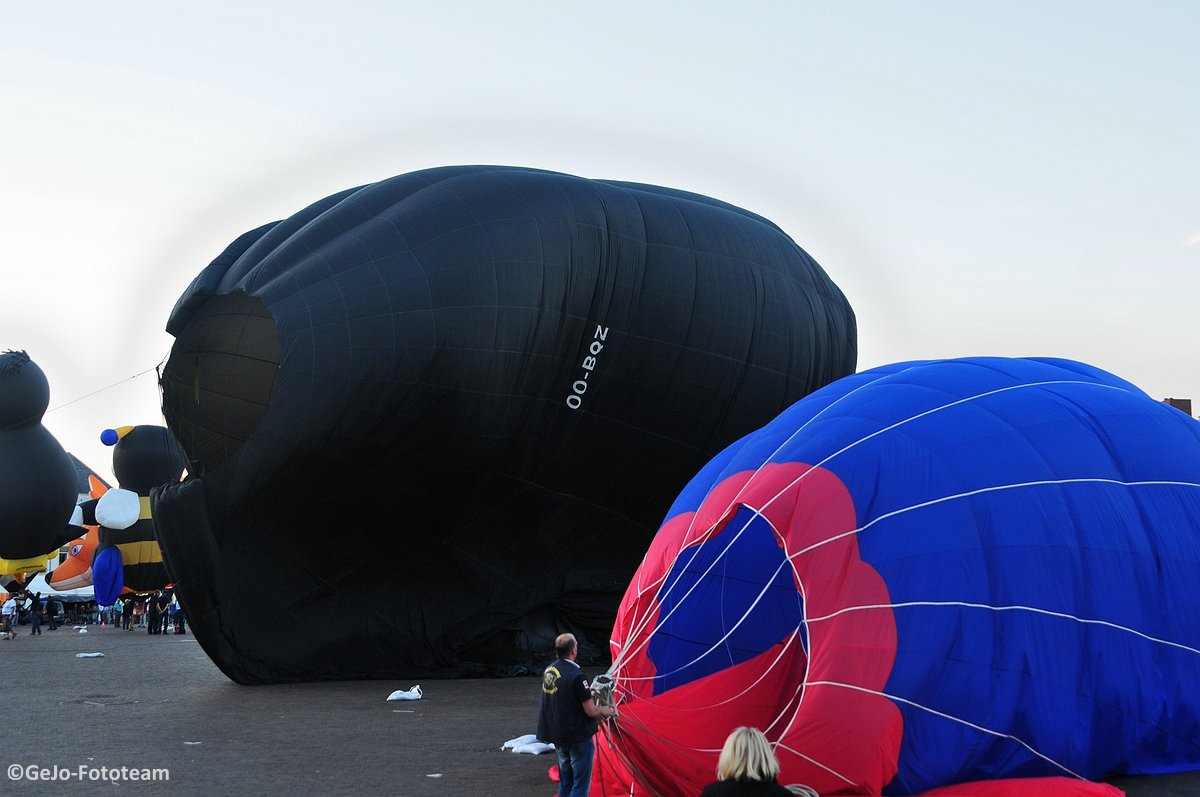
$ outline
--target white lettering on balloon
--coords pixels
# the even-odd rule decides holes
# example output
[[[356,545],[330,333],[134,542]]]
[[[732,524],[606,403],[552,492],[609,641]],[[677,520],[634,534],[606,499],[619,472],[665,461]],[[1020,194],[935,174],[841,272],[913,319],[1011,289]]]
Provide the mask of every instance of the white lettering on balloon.
[[[585,356],[581,364],[582,373],[580,378],[576,379],[572,385],[572,392],[567,396],[566,403],[569,408],[576,410],[582,406],[582,397],[587,390],[589,384],[588,379],[593,373],[597,363],[597,357],[603,349],[609,331],[607,326],[597,325],[591,342],[588,348],[589,354]]]

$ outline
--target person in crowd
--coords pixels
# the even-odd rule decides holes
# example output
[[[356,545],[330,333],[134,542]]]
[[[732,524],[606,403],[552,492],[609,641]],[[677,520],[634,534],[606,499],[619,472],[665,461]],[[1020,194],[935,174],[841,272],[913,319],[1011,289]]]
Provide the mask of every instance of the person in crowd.
[[[148,634],[155,635],[159,633],[160,627],[160,621],[157,600],[160,591],[156,591],[146,602],[146,617]]]
[[[181,635],[186,633],[185,624],[185,619],[182,607],[179,602],[177,593],[173,593],[171,598],[170,609],[174,634]]]
[[[30,615],[31,628],[30,635],[41,635],[40,623],[41,619],[42,605],[40,592],[36,592],[31,598],[29,611]]]
[[[759,729],[742,726],[733,730],[727,738],[718,759],[717,780],[704,788],[700,797],[792,797],[792,792],[778,783],[780,767],[774,752],[764,734]]]
[[[13,627],[14,635],[19,631],[19,627],[22,617],[26,615],[28,611],[28,595],[24,593],[16,593],[16,606],[13,615]]]
[[[593,735],[598,731],[599,719],[608,719],[617,713],[613,706],[597,706],[581,669],[575,661],[578,654],[577,639],[571,634],[562,634],[555,641],[556,660],[543,672],[537,735],[539,740],[554,744],[559,768],[559,797],[587,797],[590,788],[594,749]]]
[[[16,622],[17,602],[15,594],[10,594],[0,608],[0,622],[2,622],[2,632],[6,641],[15,638],[16,634]]]
[[[156,594],[155,601],[159,619],[159,634],[167,634],[170,623],[170,608],[171,598],[164,591],[160,590]]]
[[[59,624],[58,620],[58,616],[62,611],[62,603],[55,595],[48,595],[46,603],[46,609],[48,626],[51,631],[56,630]]]
[[[121,627],[125,630],[129,629],[134,612],[134,601],[132,597],[125,600],[122,608],[121,621]]]

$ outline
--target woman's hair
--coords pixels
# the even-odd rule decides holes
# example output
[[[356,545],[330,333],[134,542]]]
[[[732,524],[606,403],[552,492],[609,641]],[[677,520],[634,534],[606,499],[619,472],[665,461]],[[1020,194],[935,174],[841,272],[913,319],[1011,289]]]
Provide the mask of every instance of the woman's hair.
[[[726,740],[719,757],[717,771],[718,780],[769,781],[774,780],[780,775],[780,768],[775,755],[764,734],[759,729],[742,726],[732,731]]]

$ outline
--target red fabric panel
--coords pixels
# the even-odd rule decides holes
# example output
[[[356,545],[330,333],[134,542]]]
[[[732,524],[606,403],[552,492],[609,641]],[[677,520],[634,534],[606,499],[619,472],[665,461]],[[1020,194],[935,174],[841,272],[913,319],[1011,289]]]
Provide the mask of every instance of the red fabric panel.
[[[980,781],[942,787],[922,793],[919,797],[1125,797],[1125,792],[1110,784],[1098,783],[1066,777],[1043,777]]]

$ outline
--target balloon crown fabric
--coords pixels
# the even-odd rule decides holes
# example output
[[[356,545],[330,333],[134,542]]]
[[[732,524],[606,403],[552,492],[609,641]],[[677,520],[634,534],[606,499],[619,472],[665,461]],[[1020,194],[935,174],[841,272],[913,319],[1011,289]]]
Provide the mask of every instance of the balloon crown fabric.
[[[613,634],[613,669],[623,726],[601,750],[599,766],[605,795],[688,791],[709,783],[724,736],[736,725],[755,725],[766,732],[781,760],[785,782],[804,783],[824,793],[914,794],[950,783],[1039,776],[1098,779],[1118,774],[1200,769],[1200,601],[1193,579],[1200,553],[1200,423],[1101,369],[1068,360],[981,358],[893,364],[847,377],[813,393],[715,457],[680,493],[625,595]]]
[[[345,191],[240,237],[191,283],[167,322],[175,343],[162,375],[164,414],[188,455],[193,480],[155,497],[161,542],[189,611],[197,639],[231,677],[245,682],[540,670],[558,632],[576,632],[583,662],[602,660],[618,598],[674,494],[709,457],[810,391],[854,370],[855,318],[845,297],[812,259],[771,221],[718,200],[672,189],[496,165],[428,169]],[[323,631],[298,635],[289,631],[300,618]]]
[[[49,404],[49,384],[46,375],[24,350],[0,352],[0,519],[0,573],[35,572],[45,568],[48,558],[75,535],[68,525],[77,497],[75,467],[63,448],[41,422]]]
[[[17,426],[40,423],[49,403],[49,383],[43,371],[33,362],[25,351],[7,351],[0,354],[0,431]]]

